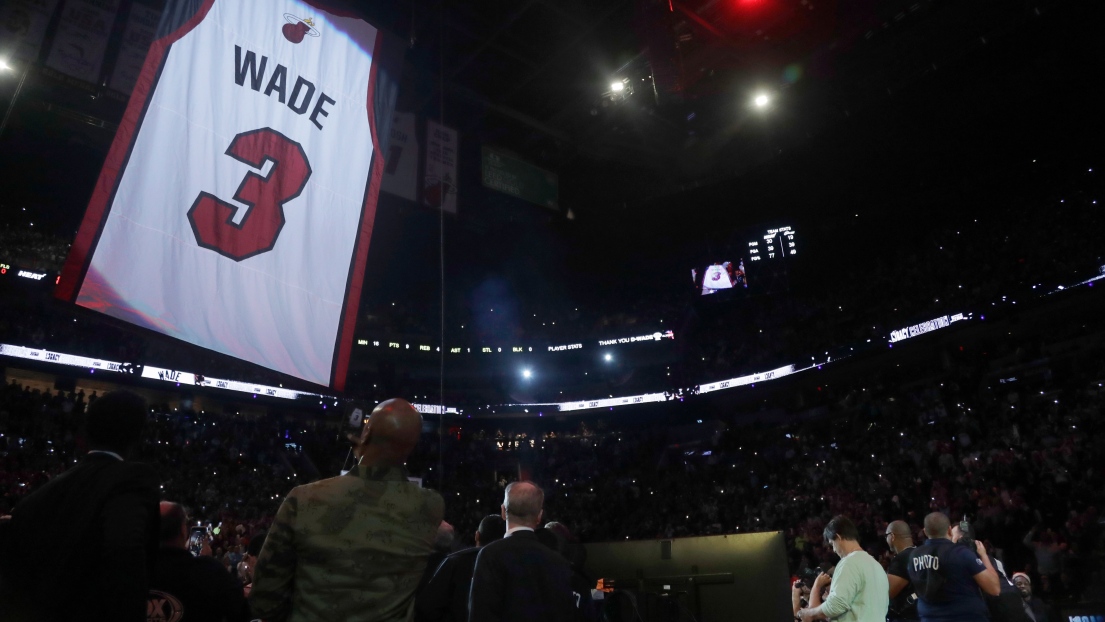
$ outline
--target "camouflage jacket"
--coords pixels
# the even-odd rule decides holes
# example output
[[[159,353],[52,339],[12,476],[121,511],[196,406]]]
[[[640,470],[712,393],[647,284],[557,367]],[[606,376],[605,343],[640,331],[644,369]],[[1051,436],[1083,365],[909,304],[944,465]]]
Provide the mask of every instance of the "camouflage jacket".
[[[346,475],[296,487],[285,497],[257,560],[254,583],[249,598],[254,615],[269,622],[354,622],[403,621],[411,618],[414,593],[432,550],[437,528],[443,516],[444,501],[438,493],[409,482],[404,467],[357,467]]]

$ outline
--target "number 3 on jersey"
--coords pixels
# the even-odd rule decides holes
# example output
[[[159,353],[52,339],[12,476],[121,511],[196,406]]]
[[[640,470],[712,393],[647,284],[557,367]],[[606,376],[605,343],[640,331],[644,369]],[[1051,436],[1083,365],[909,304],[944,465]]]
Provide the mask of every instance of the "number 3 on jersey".
[[[272,250],[285,223],[284,205],[299,196],[313,172],[301,145],[271,128],[263,128],[241,133],[235,136],[225,154],[260,171],[267,160],[272,160],[272,165],[267,177],[262,177],[258,172],[248,171],[232,199],[246,206],[245,208],[228,203],[207,192],[201,192],[188,211],[188,218],[199,245],[238,261]],[[233,219],[239,209],[249,209],[239,224],[234,224]]]

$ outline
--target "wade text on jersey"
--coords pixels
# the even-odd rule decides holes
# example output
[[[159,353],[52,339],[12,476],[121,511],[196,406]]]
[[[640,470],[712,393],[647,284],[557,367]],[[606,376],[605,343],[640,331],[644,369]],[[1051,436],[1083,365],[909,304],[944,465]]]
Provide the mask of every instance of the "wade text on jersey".
[[[311,109],[309,119],[320,131],[323,127],[320,117],[327,117],[330,113],[324,108],[328,104],[336,104],[335,100],[319,89],[319,97],[315,99],[316,88],[314,84],[301,76],[297,76],[289,91],[289,79],[287,67],[277,63],[266,81],[266,72],[269,62],[268,57],[261,55],[258,63],[256,52],[244,50],[235,44],[235,55],[234,78],[236,84],[245,87],[248,78],[248,87],[267,96],[274,96],[291,110],[301,116]]]

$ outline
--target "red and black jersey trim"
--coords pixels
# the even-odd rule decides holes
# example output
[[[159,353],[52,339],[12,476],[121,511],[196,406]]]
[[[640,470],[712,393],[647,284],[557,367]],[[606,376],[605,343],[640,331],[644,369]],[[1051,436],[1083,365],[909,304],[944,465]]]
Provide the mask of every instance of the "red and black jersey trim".
[[[76,300],[115,198],[119,183],[126,168],[172,45],[193,30],[206,16],[216,0],[182,0],[169,3],[162,15],[158,30],[158,38],[152,43],[91,197],[90,202],[62,271],[54,296],[72,303]]]

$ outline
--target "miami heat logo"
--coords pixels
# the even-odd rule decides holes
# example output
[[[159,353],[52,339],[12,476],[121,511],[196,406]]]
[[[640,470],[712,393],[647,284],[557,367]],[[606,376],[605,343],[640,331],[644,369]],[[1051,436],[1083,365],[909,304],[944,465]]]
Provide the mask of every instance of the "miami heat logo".
[[[297,44],[303,41],[305,35],[309,35],[313,37],[319,37],[320,33],[314,28],[314,24],[312,18],[301,19],[289,13],[285,13],[284,16],[287,23],[282,26],[282,32],[285,38],[292,43]]]

